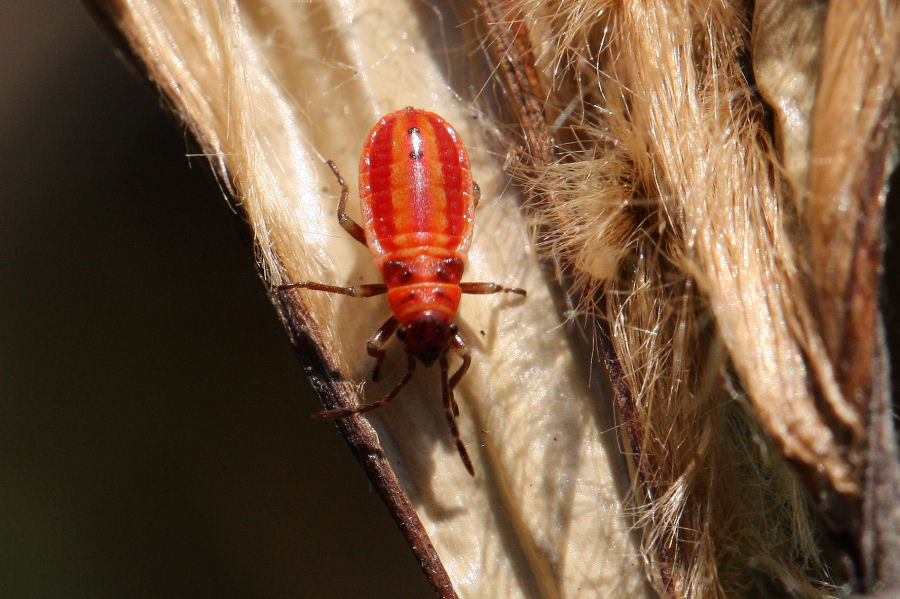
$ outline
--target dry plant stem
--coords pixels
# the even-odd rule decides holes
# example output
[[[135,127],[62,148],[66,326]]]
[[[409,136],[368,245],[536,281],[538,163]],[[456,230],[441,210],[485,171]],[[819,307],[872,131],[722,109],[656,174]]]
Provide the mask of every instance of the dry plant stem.
[[[896,580],[897,562],[898,501],[896,440],[892,419],[881,416],[890,412],[890,392],[884,375],[886,361],[876,303],[882,254],[883,196],[890,143],[889,134],[896,97],[898,26],[896,3],[860,2],[807,3],[800,9],[778,2],[758,2],[756,10],[754,68],[761,91],[773,108],[780,138],[780,150],[800,218],[809,234],[808,249],[813,303],[825,346],[810,347],[815,361],[834,363],[834,379],[852,410],[831,409],[832,401],[823,401],[832,429],[864,476],[860,498],[854,494],[838,496],[814,472],[806,481],[835,537],[836,544],[856,563],[849,575],[869,586],[875,580]]]
[[[838,411],[833,416],[833,429],[842,430],[853,462],[860,463],[862,499],[853,501],[852,521],[845,531],[854,537],[863,590],[877,582],[900,590],[900,488],[896,483],[900,480],[896,438],[890,411],[890,390],[886,380],[886,357],[878,311],[878,294],[882,261],[885,188],[891,149],[891,132],[900,80],[900,7],[897,2],[855,1],[830,2],[825,22],[821,75],[814,113],[807,194],[799,202],[810,233],[809,253],[815,288],[815,297],[824,340],[842,396],[851,404],[863,426],[851,426]]]
[[[497,78],[503,87],[506,106],[516,120],[527,148],[527,159],[536,164],[548,164],[552,159],[552,146],[544,109],[540,100],[545,94],[537,74],[527,26],[511,9],[512,2],[508,0],[482,0],[477,3],[481,13],[481,18],[487,32],[487,49],[498,66]]]
[[[863,575],[867,577],[866,586],[870,589],[886,589],[890,593],[900,588],[900,513],[900,467],[897,462],[897,434],[894,426],[895,412],[891,399],[887,361],[887,350],[883,332],[879,332],[877,356],[873,365],[871,402],[868,407],[869,422],[867,431],[866,460],[869,465],[864,472],[864,493],[862,511],[862,530],[859,542],[861,549]],[[877,327],[883,331],[880,322]]]
[[[822,319],[828,352],[837,366],[842,393],[858,409],[862,409],[871,390],[873,356],[877,350],[877,293],[882,250],[884,184],[890,145],[890,126],[895,97],[900,20],[896,3],[839,1],[831,3],[825,25],[823,65],[813,130],[808,197],[801,200],[811,236],[810,256],[821,314],[834,317]],[[854,135],[841,133],[849,129]]]
[[[760,90],[773,109],[779,140],[779,150],[800,220],[809,236],[805,241],[811,279],[810,286],[816,321],[822,330],[822,344],[808,348],[813,362],[834,364],[833,378],[851,409],[833,409],[831,399],[821,402],[830,424],[860,473],[861,496],[836,494],[822,477],[813,471],[805,480],[841,550],[855,562],[848,575],[861,580],[863,589],[877,579],[897,588],[900,478],[891,408],[884,344],[877,303],[883,247],[884,183],[890,145],[889,134],[896,102],[898,59],[898,15],[896,2],[806,2],[794,4],[765,0],[757,2],[754,27],[753,65]],[[833,376],[820,370],[817,377]]]
[[[611,322],[605,319],[597,319],[597,342],[610,378],[616,405],[622,424],[622,435],[626,453],[631,455],[630,469],[636,488],[640,491],[648,504],[655,500],[656,492],[651,484],[653,477],[653,469],[652,460],[640,459],[646,454],[642,450],[644,434],[642,425],[638,417],[632,394],[615,351],[615,347],[611,335]],[[658,587],[661,596],[672,598],[677,597],[676,590],[677,586],[673,577],[671,551],[662,541],[664,534],[655,545],[656,557],[654,567],[659,571],[650,573],[652,579],[658,577],[660,583]]]

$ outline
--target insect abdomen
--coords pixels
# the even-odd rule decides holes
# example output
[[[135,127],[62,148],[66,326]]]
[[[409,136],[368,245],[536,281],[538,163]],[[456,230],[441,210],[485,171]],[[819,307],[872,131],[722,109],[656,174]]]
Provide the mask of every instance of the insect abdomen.
[[[474,207],[473,186],[467,153],[454,129],[440,116],[408,107],[385,116],[371,131],[360,161],[360,194],[366,241],[388,288],[388,301],[401,324],[426,314],[450,321],[456,312],[460,295],[459,283],[465,264],[465,256],[471,240]]]
[[[467,153],[456,132],[442,117],[426,111],[408,108],[386,115],[371,131],[360,161],[360,198],[367,243],[379,267],[387,260],[404,258],[394,254],[408,250],[433,248],[437,251],[446,250],[464,259],[471,239],[474,204],[472,180]]]

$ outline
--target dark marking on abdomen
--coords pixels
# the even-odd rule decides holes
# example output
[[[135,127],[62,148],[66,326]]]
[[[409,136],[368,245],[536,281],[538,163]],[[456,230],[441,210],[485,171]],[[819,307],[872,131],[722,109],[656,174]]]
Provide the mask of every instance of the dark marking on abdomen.
[[[424,141],[420,131],[417,127],[412,127],[408,129],[407,134],[409,138],[412,149],[409,153],[409,157],[414,160],[419,160],[423,158],[424,154]]]

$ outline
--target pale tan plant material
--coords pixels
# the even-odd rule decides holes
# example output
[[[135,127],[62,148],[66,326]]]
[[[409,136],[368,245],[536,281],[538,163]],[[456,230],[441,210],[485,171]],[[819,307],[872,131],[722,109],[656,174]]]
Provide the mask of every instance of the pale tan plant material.
[[[373,368],[364,343],[388,314],[384,302],[331,296],[310,291],[279,295],[273,287],[282,282],[312,280],[338,285],[375,282],[378,277],[366,251],[346,235],[335,220],[338,186],[323,161],[333,158],[355,190],[354,172],[366,133],[381,115],[411,104],[438,112],[455,125],[468,147],[482,192],[466,280],[487,280],[527,288],[527,300],[470,296],[464,300],[458,323],[475,350],[472,368],[458,388],[461,432],[478,474],[470,478],[452,446],[440,406],[436,371],[421,370],[395,403],[366,417],[340,422],[341,430],[392,511],[441,597],[567,598],[648,596],[637,542],[626,507],[627,477],[610,411],[590,385],[588,357],[574,341],[553,298],[551,282],[531,251],[528,225],[500,169],[507,149],[497,144],[494,125],[458,97],[484,89],[490,69],[468,71],[468,65],[482,54],[463,38],[452,14],[424,3],[378,0],[308,3],[291,0],[108,0],[89,3],[113,25],[114,34],[154,83],[206,152],[236,212],[247,221],[263,277],[327,408],[376,399],[396,378],[403,363],[400,346],[383,369],[387,382],[360,388]],[[359,218],[355,200],[350,213]]]
[[[514,11],[492,11],[497,30],[524,32],[517,18],[530,25],[530,41],[543,80],[531,90],[554,128],[547,132],[529,130],[533,114],[520,114],[527,140],[554,138],[555,148],[524,155],[519,171],[533,183],[548,245],[575,285],[583,312],[600,318],[598,341],[611,370],[626,441],[635,454],[633,473],[647,555],[660,594],[693,597],[784,594],[823,596],[828,576],[805,501],[809,497],[830,533],[839,573],[864,592],[875,583],[898,589],[897,458],[876,296],[891,109],[896,98],[898,25],[896,3],[844,2],[620,2],[593,0],[580,2],[519,2]],[[511,88],[531,85],[535,78],[524,68]],[[807,491],[806,499],[777,453],[783,456]],[[757,71],[761,96],[746,77],[751,66]],[[781,146],[775,149],[769,115],[775,118]],[[504,50],[522,55],[521,43],[509,44]]]
[[[765,2],[757,10],[758,43],[754,62],[761,91],[775,105],[782,141],[781,148],[801,230],[809,234],[800,249],[808,261],[810,298],[824,346],[812,349],[811,363],[834,364],[834,377],[845,400],[852,406],[852,417],[839,410],[828,416],[830,425],[848,452],[849,460],[861,464],[855,473],[861,497],[844,498],[852,508],[842,514],[839,500],[823,507],[832,527],[854,538],[858,573],[869,587],[876,581],[897,593],[900,575],[900,473],[895,456],[897,447],[887,374],[887,360],[877,303],[883,246],[883,213],[892,147],[889,129],[896,129],[895,114],[900,73],[900,7],[897,2],[844,1],[827,4],[807,3],[794,15],[785,15],[782,3]],[[806,55],[804,70],[785,68],[784,56],[792,49]],[[779,23],[803,24],[811,23],[804,32],[801,24],[791,44],[774,32],[792,30]],[[802,89],[795,82],[805,77],[809,84]],[[807,484],[814,490],[823,486],[815,480]],[[820,371],[815,378],[821,382],[826,374]]]

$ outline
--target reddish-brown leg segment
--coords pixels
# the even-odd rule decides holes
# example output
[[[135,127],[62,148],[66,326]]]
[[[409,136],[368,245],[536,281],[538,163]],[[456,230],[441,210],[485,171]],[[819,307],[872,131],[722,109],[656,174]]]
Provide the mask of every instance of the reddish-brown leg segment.
[[[383,284],[366,284],[357,286],[345,287],[334,286],[308,281],[280,285],[277,289],[281,291],[298,288],[304,288],[331,293],[336,293],[356,297],[369,297],[386,293],[388,288]],[[353,220],[345,211],[346,202],[349,194],[349,188],[341,175],[337,166],[334,162],[330,160],[326,162],[335,175],[341,188],[341,195],[337,209],[338,222],[352,237],[364,245],[367,245],[363,228]]]
[[[463,366],[455,373],[452,379],[448,380],[448,373],[449,367],[447,357],[446,350],[440,357],[442,394],[444,413],[459,454],[468,472],[473,476],[475,475],[474,469],[467,451],[463,443],[454,417],[458,414],[458,408],[453,397],[453,388],[460,377],[468,366],[468,353],[464,358]]]
[[[284,291],[299,288],[303,288],[363,298],[383,294],[387,292],[387,287],[383,284],[369,284],[347,287],[334,286],[307,281],[279,285],[278,291]]]
[[[383,349],[384,345],[388,342],[397,329],[399,324],[395,317],[391,316],[367,342],[367,351],[370,356],[377,358],[372,377],[373,382],[378,380],[380,367],[386,355],[386,350]]]
[[[415,369],[416,362],[414,356],[408,356],[408,363],[407,372],[397,385],[382,399],[376,402],[351,408],[347,408],[325,411],[314,414],[314,417],[320,419],[335,419],[363,413],[382,407],[394,399],[411,378]]]
[[[524,289],[513,287],[504,287],[496,283],[482,282],[465,282],[459,284],[462,293],[473,294],[491,294],[501,292],[512,293],[517,294],[526,297],[527,293]]]
[[[449,380],[449,389],[454,416],[459,416],[459,410],[453,394],[455,388],[467,371],[471,363],[471,352],[461,336],[456,333],[450,342],[453,349],[462,359],[462,364]]]
[[[367,246],[364,229],[351,218],[345,211],[346,201],[349,195],[349,188],[345,181],[341,175],[337,166],[334,162],[329,160],[327,163],[335,175],[341,188],[341,195],[337,210],[337,214],[339,223],[354,239]]]

